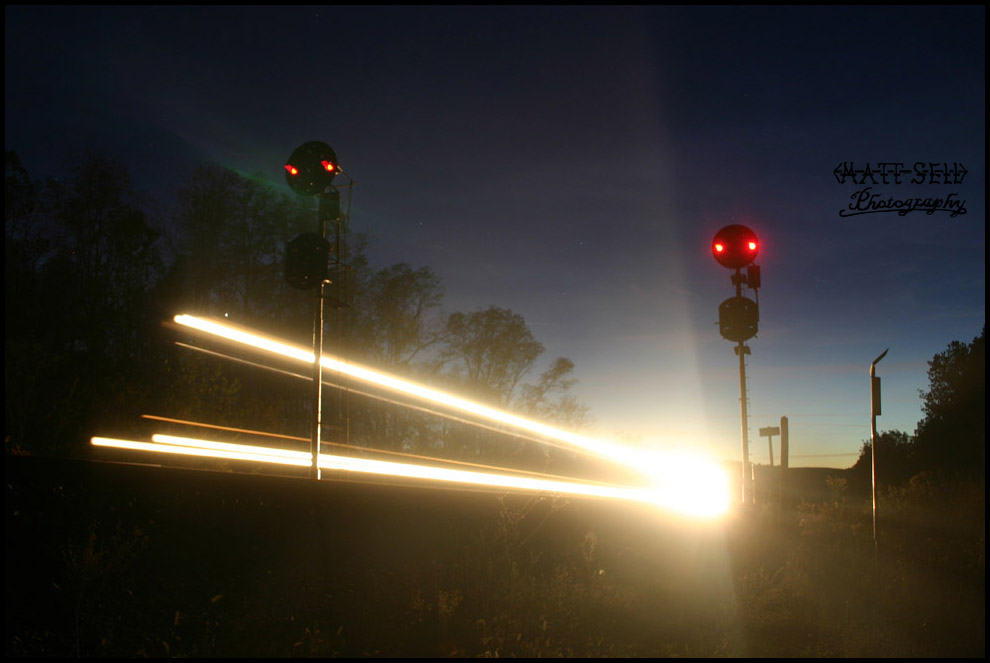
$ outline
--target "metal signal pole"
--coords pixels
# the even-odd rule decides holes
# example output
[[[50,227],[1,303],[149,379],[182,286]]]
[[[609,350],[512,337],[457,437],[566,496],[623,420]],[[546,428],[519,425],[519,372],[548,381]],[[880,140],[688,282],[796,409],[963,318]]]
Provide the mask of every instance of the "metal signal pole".
[[[739,360],[740,403],[741,421],[742,461],[742,504],[749,504],[753,502],[753,485],[749,451],[747,395],[745,361],[745,355],[750,353],[750,349],[741,339],[734,348]],[[739,268],[733,277],[736,288],[736,297],[741,299],[743,277]]]
[[[310,479],[321,480],[321,471],[319,465],[319,456],[321,444],[322,414],[322,353],[324,320],[323,315],[324,308],[323,287],[327,281],[323,280],[317,285],[314,309],[313,344],[314,355],[313,374],[313,418],[311,432],[311,458]]]
[[[745,376],[745,356],[750,350],[743,342],[739,342],[735,350],[739,357],[740,397],[741,422],[742,432],[742,500],[744,504],[752,503],[753,499],[753,490],[749,452],[748,425],[747,398]]]
[[[339,247],[342,240],[340,226],[342,222],[339,190],[332,187],[332,181],[340,171],[336,154],[330,146],[318,141],[312,141],[302,145],[293,152],[285,166],[286,181],[290,188],[301,196],[319,196],[318,225],[317,232],[300,235],[288,244],[286,254],[286,280],[295,288],[304,290],[316,287],[313,320],[313,414],[311,434],[311,460],[310,479],[321,479],[319,463],[322,427],[322,360],[325,296],[324,287],[333,281],[329,272],[332,249],[339,252],[335,264],[334,279],[340,279]],[[327,225],[330,221],[336,223],[336,241],[333,248],[326,238]],[[339,307],[343,303],[338,299],[334,302]]]
[[[742,450],[741,475],[741,500],[744,505],[753,503],[753,480],[749,456],[747,393],[745,369],[745,355],[751,352],[745,341],[756,336],[759,321],[758,302],[742,296],[742,287],[744,283],[756,293],[761,284],[760,267],[752,264],[758,254],[759,242],[753,231],[744,226],[734,224],[721,229],[716,235],[712,243],[713,256],[719,264],[734,271],[730,279],[735,287],[735,297],[723,301],[719,308],[719,328],[722,338],[738,343],[734,348],[739,361],[740,399]],[[743,267],[747,268],[746,274],[741,273]]]
[[[322,479],[319,464],[319,456],[321,445],[322,419],[322,358],[325,298],[323,290],[325,285],[330,282],[328,278],[322,278],[317,285],[315,292],[313,336],[314,361],[313,370],[313,417],[311,435],[311,463],[310,478],[316,480]],[[339,193],[331,189],[319,193],[319,210],[318,215],[319,235],[322,239],[326,237],[327,224],[329,220],[337,220],[339,216]]]

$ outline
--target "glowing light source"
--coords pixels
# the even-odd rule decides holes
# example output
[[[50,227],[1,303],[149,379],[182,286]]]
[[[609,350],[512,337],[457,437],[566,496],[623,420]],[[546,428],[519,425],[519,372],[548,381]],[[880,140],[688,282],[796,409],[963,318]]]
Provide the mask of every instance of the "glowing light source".
[[[293,152],[287,161],[286,170],[286,181],[290,188],[298,194],[308,196],[321,194],[330,186],[339,169],[337,165],[337,157],[332,148],[324,143],[316,141],[312,141],[302,145]]]
[[[756,235],[750,228],[736,224],[723,227],[713,238],[712,249],[713,255],[718,263],[730,269],[740,269],[752,263],[757,256],[758,240]]]
[[[687,453],[646,452],[643,457],[644,461],[643,471],[652,479],[652,485],[655,491],[654,502],[667,509],[695,517],[712,517],[724,513],[731,501],[729,480],[726,471],[721,467],[703,458]]]

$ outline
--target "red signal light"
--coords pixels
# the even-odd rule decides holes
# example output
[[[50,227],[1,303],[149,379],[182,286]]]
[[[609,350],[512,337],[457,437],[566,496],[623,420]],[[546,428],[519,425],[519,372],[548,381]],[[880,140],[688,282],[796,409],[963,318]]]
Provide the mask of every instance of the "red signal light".
[[[331,184],[339,169],[335,152],[325,143],[314,141],[305,144],[296,149],[289,158],[285,168],[287,183],[297,194],[311,196],[323,193]]]
[[[719,264],[731,269],[741,269],[754,261],[758,252],[758,240],[753,230],[741,225],[730,225],[720,230],[713,240],[712,249],[714,257]]]

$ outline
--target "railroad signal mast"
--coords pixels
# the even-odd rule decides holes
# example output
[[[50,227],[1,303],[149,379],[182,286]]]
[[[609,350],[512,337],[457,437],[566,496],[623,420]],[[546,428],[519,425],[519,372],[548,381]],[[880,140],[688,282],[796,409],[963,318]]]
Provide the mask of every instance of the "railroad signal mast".
[[[721,229],[715,236],[712,243],[712,254],[719,264],[734,271],[730,279],[735,287],[735,296],[725,300],[719,306],[719,330],[722,337],[737,344],[734,350],[738,357],[740,388],[742,454],[741,499],[744,505],[753,503],[753,487],[751,466],[749,460],[749,446],[746,379],[745,374],[745,355],[751,352],[745,342],[757,335],[759,316],[757,291],[761,284],[760,266],[752,264],[759,252],[759,240],[750,228],[740,225],[730,225]],[[743,286],[753,289],[755,300],[743,296]]]
[[[341,193],[332,183],[341,170],[336,154],[330,146],[316,140],[302,145],[292,153],[284,167],[287,185],[298,195],[306,197],[319,196],[317,232],[303,233],[292,240],[286,247],[285,278],[292,287],[303,290],[315,289],[313,332],[314,363],[313,368],[313,419],[311,433],[311,479],[319,480],[321,474],[318,462],[321,443],[322,417],[322,356],[325,301],[329,300],[336,309],[344,306],[348,267],[340,262],[343,237],[342,229],[347,217],[341,213]],[[332,243],[326,237],[329,224],[334,225],[335,237]],[[328,296],[324,289],[331,284],[336,284],[335,296]]]

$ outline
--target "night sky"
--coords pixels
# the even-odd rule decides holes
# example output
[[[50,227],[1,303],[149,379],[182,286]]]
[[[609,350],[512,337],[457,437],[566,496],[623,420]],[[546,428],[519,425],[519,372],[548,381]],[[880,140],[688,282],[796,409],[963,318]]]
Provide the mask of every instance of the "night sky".
[[[575,360],[578,396],[592,411],[596,435],[702,449],[736,460],[739,454],[739,382],[733,344],[718,336],[718,303],[734,294],[729,271],[714,262],[709,245],[716,231],[732,222],[748,224],[761,238],[760,329],[749,358],[751,459],[770,462],[757,429],[790,419],[792,465],[850,466],[870,433],[869,365],[885,348],[881,428],[913,432],[919,419],[928,360],[954,340],[969,342],[985,323],[985,10],[982,6],[902,8],[368,7],[5,7],[5,150],[15,150],[32,177],[65,174],[69,149],[96,146],[126,161],[138,187],[166,204],[187,165],[203,159],[273,180],[285,191],[282,167],[293,148],[312,139],[327,142],[355,182],[350,229],[370,236],[370,258],[378,266],[399,262],[431,267],[445,283],[445,311],[471,311],[495,305],[521,313],[546,351],[536,372],[560,355]],[[849,210],[856,194],[879,201],[950,200],[934,213]],[[910,172],[896,176],[835,175],[843,162],[853,171],[894,162]],[[920,161],[926,181],[912,184]]]

